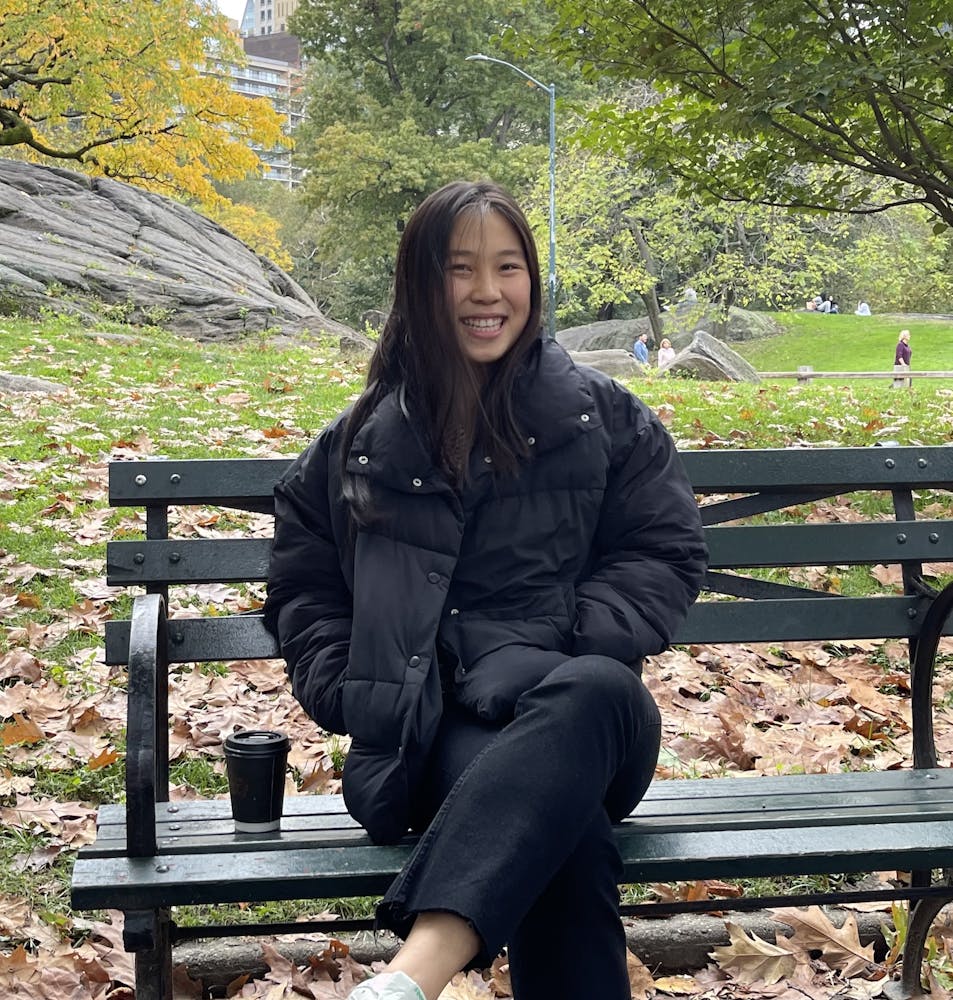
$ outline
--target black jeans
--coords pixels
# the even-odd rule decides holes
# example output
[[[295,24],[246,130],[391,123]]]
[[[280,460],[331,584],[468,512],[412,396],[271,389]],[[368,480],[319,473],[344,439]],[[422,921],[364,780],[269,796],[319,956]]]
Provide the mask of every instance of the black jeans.
[[[428,775],[417,804],[420,828],[432,817],[414,853],[378,908],[378,925],[406,936],[417,912],[450,911],[470,921],[484,945],[473,965],[487,965],[507,943],[515,1000],[574,1000],[585,995],[607,1000],[629,1000],[623,928],[617,910],[621,864],[610,825],[630,813],[651,782],[659,746],[660,722],[657,706],[634,671],[617,661],[597,655],[569,659],[519,699],[514,720],[500,729],[451,704],[446,704]]]

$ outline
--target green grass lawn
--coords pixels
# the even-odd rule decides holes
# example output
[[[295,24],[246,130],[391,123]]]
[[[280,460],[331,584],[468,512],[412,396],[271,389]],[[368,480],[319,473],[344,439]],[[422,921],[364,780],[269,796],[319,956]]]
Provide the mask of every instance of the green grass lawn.
[[[860,317],[850,314],[833,316],[804,311],[776,314],[776,318],[786,331],[782,336],[729,345],[760,371],[796,371],[800,365],[810,365],[817,371],[855,372],[891,371],[898,334],[902,328],[911,331],[912,369],[953,372],[953,319],[918,318],[886,315]],[[873,380],[857,380],[868,387]]]

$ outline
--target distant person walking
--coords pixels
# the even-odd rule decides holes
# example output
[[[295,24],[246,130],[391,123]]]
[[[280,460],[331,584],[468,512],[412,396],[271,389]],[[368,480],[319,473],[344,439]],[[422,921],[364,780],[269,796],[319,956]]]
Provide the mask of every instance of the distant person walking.
[[[912,351],[909,345],[910,335],[910,331],[905,329],[900,331],[895,352],[894,365],[895,372],[901,372],[905,369],[909,369],[911,364]],[[906,378],[895,378],[893,382],[894,387],[912,386],[912,379]]]

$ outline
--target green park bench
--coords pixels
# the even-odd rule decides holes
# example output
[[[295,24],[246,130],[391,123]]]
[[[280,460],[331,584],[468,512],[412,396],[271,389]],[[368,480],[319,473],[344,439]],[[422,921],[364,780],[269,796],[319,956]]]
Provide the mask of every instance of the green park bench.
[[[677,644],[907,639],[910,643],[914,767],[901,770],[655,781],[641,805],[616,829],[627,883],[792,875],[832,875],[890,870],[912,872],[909,883],[870,892],[857,888],[806,895],[745,896],[716,902],[718,910],[893,899],[911,900],[912,911],[901,978],[888,987],[893,998],[919,995],[923,948],[935,917],[953,895],[953,770],[937,766],[933,736],[933,667],[940,636],[952,632],[953,584],[938,593],[922,579],[922,563],[953,561],[953,521],[916,518],[922,494],[953,488],[953,446],[691,451],[682,456],[701,504],[712,559],[705,591],[676,637]],[[169,908],[186,905],[380,895],[410,854],[413,836],[394,846],[374,846],[347,813],[339,795],[304,795],[287,798],[281,831],[271,834],[235,834],[228,800],[169,801],[168,671],[171,664],[273,658],[279,653],[259,614],[166,619],[168,588],[179,584],[261,581],[266,577],[269,538],[169,538],[169,510],[191,505],[271,513],[273,485],[289,464],[288,459],[111,462],[110,503],[146,510],[145,538],[110,542],[107,554],[109,584],[142,588],[129,621],[107,622],[106,657],[109,664],[129,664],[126,804],[101,806],[96,841],[80,851],[73,873],[72,904],[78,910],[109,908],[125,911],[125,947],[136,954],[138,1000],[168,1000],[172,997],[171,946],[187,938],[306,930],[310,924],[177,928]],[[753,568],[900,564],[905,592],[847,598],[744,574]],[[892,512],[849,523],[812,523],[804,516],[818,500],[858,492],[887,494]],[[712,901],[662,902],[627,908],[638,914],[712,909]],[[347,930],[353,922],[336,920],[323,929]],[[786,510],[784,522],[770,512]]]

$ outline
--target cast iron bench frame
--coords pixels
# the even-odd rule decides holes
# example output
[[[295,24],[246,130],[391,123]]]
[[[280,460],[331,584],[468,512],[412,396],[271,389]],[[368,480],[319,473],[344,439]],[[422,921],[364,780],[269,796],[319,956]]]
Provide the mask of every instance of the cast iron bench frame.
[[[631,817],[616,827],[628,883],[791,874],[842,874],[889,869],[913,871],[911,884],[893,889],[718,900],[720,910],[881,899],[910,899],[912,909],[901,979],[888,987],[895,999],[920,993],[920,960],[931,924],[953,893],[953,770],[937,767],[932,714],[933,667],[940,636],[952,633],[953,584],[938,593],[921,577],[922,562],[953,561],[953,521],[916,519],[916,490],[953,488],[953,448],[938,447],[686,451],[682,456],[697,495],[712,498],[701,508],[712,559],[705,590],[734,599],[699,601],[676,638],[676,643],[729,643],[896,638],[910,641],[914,769],[773,777],[656,781]],[[339,796],[290,797],[279,834],[235,835],[227,800],[169,803],[168,704],[169,664],[277,657],[276,645],[258,614],[165,619],[170,584],[262,581],[266,574],[270,538],[170,539],[169,508],[199,505],[272,513],[272,487],[291,459],[113,461],[109,468],[111,505],[146,508],[145,539],[108,543],[107,580],[112,585],[144,587],[129,620],[106,623],[106,661],[129,666],[126,804],[100,807],[97,841],[81,850],[73,871],[72,904],[77,909],[114,908],[125,912],[124,946],[135,953],[139,1000],[171,999],[171,944],[187,938],[306,930],[305,924],[177,928],[169,915],[173,905],[381,895],[410,852],[413,836],[394,846],[374,846],[348,815]],[[737,574],[753,567],[866,565],[901,564],[905,594],[850,598]],[[886,491],[892,495],[894,519],[832,524],[795,523],[742,525],[728,523],[856,491]],[[632,905],[626,912],[659,914],[712,908],[711,901]],[[349,921],[309,926],[349,930]]]

